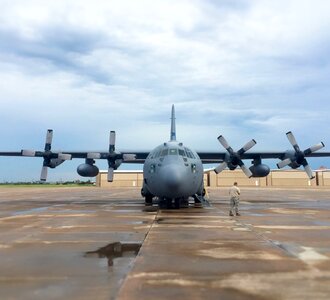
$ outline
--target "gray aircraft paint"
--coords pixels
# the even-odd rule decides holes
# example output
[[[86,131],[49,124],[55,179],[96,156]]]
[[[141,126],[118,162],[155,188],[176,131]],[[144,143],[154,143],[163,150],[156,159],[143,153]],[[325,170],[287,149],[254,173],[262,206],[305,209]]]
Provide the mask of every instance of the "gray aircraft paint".
[[[143,169],[144,180],[143,189],[145,194],[150,194],[157,197],[174,199],[179,198],[187,198],[196,194],[201,194],[203,190],[203,164],[197,153],[176,140],[175,112],[174,105],[172,107],[170,141],[160,145],[151,151],[145,161]]]

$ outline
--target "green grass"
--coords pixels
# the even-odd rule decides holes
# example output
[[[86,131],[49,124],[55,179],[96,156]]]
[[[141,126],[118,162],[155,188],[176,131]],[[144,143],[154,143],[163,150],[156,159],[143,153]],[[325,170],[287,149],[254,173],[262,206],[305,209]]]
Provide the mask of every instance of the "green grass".
[[[66,184],[57,184],[53,183],[47,184],[49,183],[44,184],[34,183],[21,183],[17,184],[13,183],[1,183],[0,186],[0,188],[29,188],[27,187],[36,188],[52,188],[71,187],[91,187],[95,185],[91,184],[78,184],[74,183]]]

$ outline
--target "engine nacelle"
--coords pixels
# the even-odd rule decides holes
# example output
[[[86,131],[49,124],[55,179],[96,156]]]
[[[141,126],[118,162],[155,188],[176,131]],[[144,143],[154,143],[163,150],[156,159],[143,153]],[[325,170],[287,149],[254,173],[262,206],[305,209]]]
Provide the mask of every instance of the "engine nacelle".
[[[293,150],[288,150],[284,152],[286,153],[285,154],[283,159],[287,159],[287,158],[291,159],[292,162],[288,165],[293,169],[295,169],[299,168],[302,163],[303,157],[302,158],[299,152],[297,156],[297,153]]]
[[[66,160],[63,160],[58,158],[54,158],[52,159],[51,159],[49,164],[48,166],[53,169],[54,168],[55,168],[64,162]]]
[[[253,175],[252,177],[263,177],[267,176],[270,172],[270,168],[265,164],[263,164],[259,163],[261,164],[253,165],[249,168]]]
[[[99,171],[98,167],[94,165],[86,163],[82,164],[80,164],[77,168],[77,172],[80,176],[87,177],[94,177],[98,175]]]

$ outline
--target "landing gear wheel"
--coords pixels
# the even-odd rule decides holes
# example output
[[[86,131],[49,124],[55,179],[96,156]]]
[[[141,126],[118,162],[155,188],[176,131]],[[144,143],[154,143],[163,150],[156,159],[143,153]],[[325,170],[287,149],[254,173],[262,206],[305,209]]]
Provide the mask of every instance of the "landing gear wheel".
[[[145,197],[145,205],[148,206],[152,206],[153,203],[152,202],[153,197],[150,195],[149,195]]]
[[[172,199],[171,198],[167,198],[166,201],[166,207],[167,209],[171,209],[172,207]]]
[[[200,200],[195,194],[193,197],[194,199],[194,203],[195,201],[194,206],[196,208],[202,208],[203,206]]]
[[[180,198],[176,198],[175,201],[175,209],[180,209],[180,205],[181,199]]]
[[[185,199],[182,199],[180,208],[189,208],[189,199],[187,198],[183,198]]]

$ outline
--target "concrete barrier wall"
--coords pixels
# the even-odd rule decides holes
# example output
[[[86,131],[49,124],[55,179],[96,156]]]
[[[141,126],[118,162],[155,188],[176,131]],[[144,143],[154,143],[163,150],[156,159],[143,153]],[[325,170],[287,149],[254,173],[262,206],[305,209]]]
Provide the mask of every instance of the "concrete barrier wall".
[[[229,171],[231,170],[225,170],[219,174],[215,174],[212,170],[204,173],[204,185],[207,187],[224,187],[231,186],[235,181],[238,182],[239,186],[246,187],[323,187],[330,187],[330,170],[318,171],[314,172],[316,178],[311,180],[307,178],[306,173],[302,170],[274,170],[266,177],[248,179],[241,170]],[[96,180],[96,185],[100,187],[142,187],[143,183],[143,176],[142,171],[127,171],[121,170],[119,171],[115,171],[114,180],[112,183],[107,182],[107,171],[101,171]]]
[[[103,187],[142,187],[143,180],[143,176],[142,172],[132,171],[115,171],[114,178],[113,182],[108,182],[107,179],[107,172],[102,170],[96,178],[96,186]]]
[[[264,178],[247,178],[245,174],[241,171],[234,171],[226,170],[218,174],[216,174],[212,171],[208,173],[210,177],[214,177],[210,181],[210,186],[215,187],[220,187],[229,186],[233,185],[233,182],[237,182],[241,186],[249,186],[253,187],[260,186],[266,186],[267,184],[267,180],[264,176]]]
[[[301,187],[316,186],[316,178],[312,179],[312,180],[307,177],[305,172],[303,171],[292,170],[288,171],[273,171],[269,174],[268,179],[269,183],[268,184],[269,186],[280,187]],[[313,172],[315,177],[315,172]]]
[[[316,172],[317,185],[320,186],[330,186],[330,171],[326,170],[327,171],[322,171]]]

